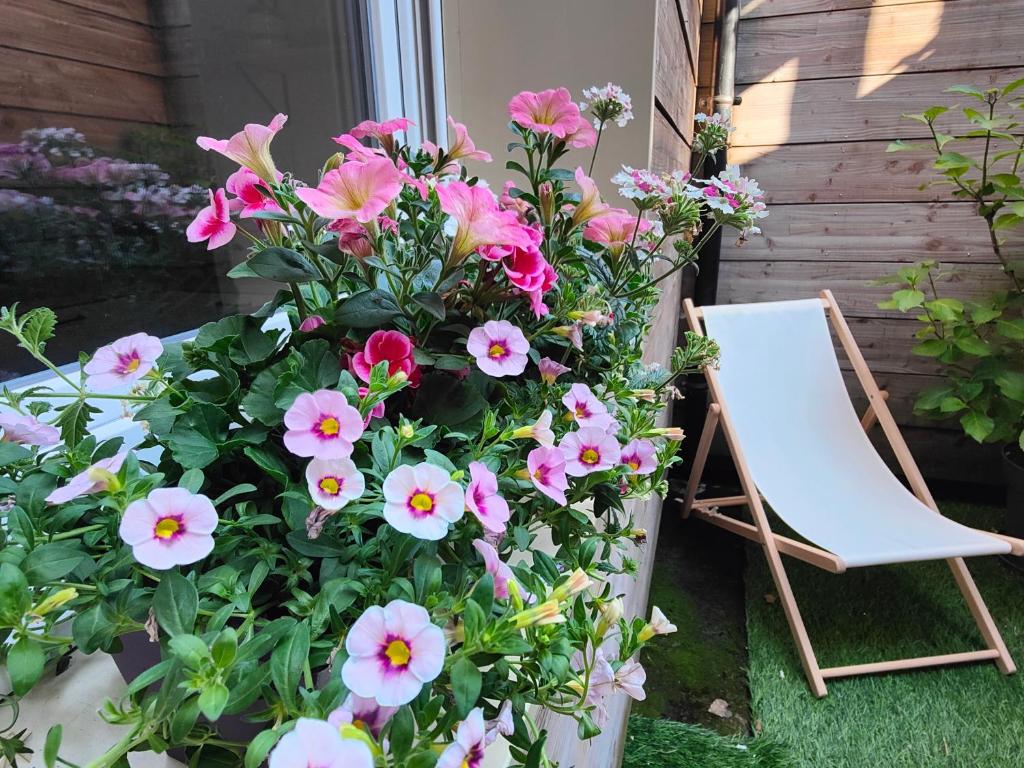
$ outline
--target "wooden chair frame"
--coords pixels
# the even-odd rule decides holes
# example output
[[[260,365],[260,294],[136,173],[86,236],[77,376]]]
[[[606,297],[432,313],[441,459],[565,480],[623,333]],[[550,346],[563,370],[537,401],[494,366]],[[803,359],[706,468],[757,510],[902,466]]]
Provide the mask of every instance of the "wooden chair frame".
[[[704,369],[711,400],[689,478],[682,517],[694,516],[761,544],[811,689],[818,698],[827,695],[826,679],[972,662],[994,661],[1003,674],[1014,674],[1016,667],[962,557],[946,559],[954,578],[986,643],[986,649],[933,656],[824,668],[819,665],[781,560],[781,554],[792,556],[835,574],[843,573],[847,568],[842,558],[821,548],[773,533],[759,492],[748,467],[722,394],[717,374],[712,366]],[[913,492],[922,503],[941,514],[887,406],[887,394],[879,389],[831,292],[824,289],[820,298],[836,334],[868,399],[868,407],[860,423],[868,431],[876,422],[880,425]],[[730,453],[738,471],[743,495],[696,500],[697,489],[717,427],[722,427]],[[684,309],[691,331],[703,336],[702,311],[686,298]],[[753,525],[719,513],[719,508],[748,505],[753,519]],[[1010,543],[1014,555],[1024,554],[1024,541],[996,534],[989,534]]]

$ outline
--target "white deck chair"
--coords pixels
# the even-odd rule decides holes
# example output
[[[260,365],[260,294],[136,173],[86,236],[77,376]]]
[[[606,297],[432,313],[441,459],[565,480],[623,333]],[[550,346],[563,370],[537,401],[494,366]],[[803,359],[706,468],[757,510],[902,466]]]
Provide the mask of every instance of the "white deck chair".
[[[826,695],[825,679],[991,659],[1005,675],[1015,672],[1015,665],[962,558],[976,555],[1024,553],[1024,541],[965,527],[941,515],[922,477],[830,291],[823,291],[820,299],[697,308],[687,299],[684,306],[691,330],[703,334],[701,323],[722,348],[719,367],[705,369],[711,402],[694,461],[682,511],[762,544],[810,686],[817,697]],[[836,574],[852,567],[945,558],[987,644],[985,650],[820,669],[782,564],[780,553],[795,557]],[[696,500],[696,491],[715,430],[721,425],[742,484],[743,496]],[[859,420],[840,372],[827,316],[869,401],[868,412]],[[913,494],[892,474],[871,443],[866,432],[877,421],[885,433]],[[761,498],[792,528],[813,545],[772,533]],[[754,525],[720,514],[720,507],[749,506]]]

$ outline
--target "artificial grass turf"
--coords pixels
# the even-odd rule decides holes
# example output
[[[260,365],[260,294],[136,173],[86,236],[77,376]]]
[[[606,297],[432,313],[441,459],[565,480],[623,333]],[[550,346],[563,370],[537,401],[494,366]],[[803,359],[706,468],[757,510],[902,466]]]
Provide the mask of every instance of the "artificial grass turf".
[[[697,726],[664,719],[635,716],[630,717],[622,768],[789,768],[794,765],[787,752],[770,739],[762,738],[745,740],[725,737]]]
[[[755,729],[786,745],[800,768],[864,768],[871,765],[898,768],[1016,768],[1024,764],[1024,673],[1004,678],[993,662],[828,681],[829,695],[820,701],[810,694],[779,602],[764,599],[775,591],[760,548],[748,549],[747,614],[750,682]],[[787,557],[784,563],[821,666],[830,666],[979,649],[985,645],[944,562],[853,569],[836,576]],[[1015,661],[1024,663],[1024,577],[992,557],[967,559],[968,565]],[[999,523],[998,509],[945,503],[943,513],[966,524],[993,531]]]

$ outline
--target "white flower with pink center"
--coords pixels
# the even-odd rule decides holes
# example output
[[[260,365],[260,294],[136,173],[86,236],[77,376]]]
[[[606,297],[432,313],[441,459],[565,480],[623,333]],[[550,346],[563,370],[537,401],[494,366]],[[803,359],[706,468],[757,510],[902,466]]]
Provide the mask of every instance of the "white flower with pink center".
[[[472,710],[465,720],[460,724],[457,730],[455,741],[442,752],[436,763],[436,768],[479,768],[483,763],[486,744],[486,730],[482,708],[478,708]]]
[[[565,493],[568,488],[568,481],[566,475],[566,458],[559,448],[538,447],[529,453],[527,459],[527,469],[529,478],[537,489],[559,504],[564,506],[568,502]]]
[[[657,449],[653,442],[643,439],[634,439],[621,449],[620,463],[629,467],[631,474],[644,475],[652,473],[657,467],[656,453]]]
[[[86,386],[92,390],[103,391],[134,383],[150,372],[163,351],[163,346],[159,338],[143,333],[137,333],[117,340],[97,350],[90,361],[85,365],[84,370],[87,375]]]
[[[460,486],[452,481],[448,472],[434,465],[424,462],[414,466],[404,465],[398,467],[389,474],[382,485],[385,499],[383,514],[386,521],[397,530],[425,540],[440,540],[447,535],[450,525],[458,521],[464,515],[465,503],[464,495]]]
[[[606,405],[595,396],[588,385],[581,383],[575,383],[571,387],[569,392],[562,397],[562,402],[569,411],[570,418],[576,422],[580,427],[595,427],[607,431],[614,425],[618,427],[616,421],[610,414]]]
[[[443,669],[446,647],[443,630],[432,623],[428,611],[419,605],[395,599],[384,607],[376,606],[368,608],[352,626],[345,640],[345,646],[349,656],[342,668],[342,680],[350,691],[360,696],[375,699],[380,706],[395,707],[407,704],[418,695],[423,685],[436,679]]]
[[[349,458],[341,459],[313,459],[306,468],[305,474],[309,492],[314,502],[321,507],[328,510],[338,510],[362,495],[365,489],[364,477]]]
[[[128,505],[119,527],[120,537],[132,547],[135,559],[143,565],[159,570],[165,570],[177,565],[187,565],[201,560],[212,551],[214,544],[213,533],[218,523],[216,511],[210,499],[200,494],[194,494],[183,488],[159,488],[150,492],[146,498],[135,501]]]
[[[621,449],[616,437],[597,427],[585,427],[566,435],[559,446],[565,459],[565,471],[569,476],[582,477],[594,472],[608,470],[620,463]]]
[[[361,740],[343,738],[336,726],[324,721],[307,718],[300,718],[293,729],[282,737],[269,756],[269,768],[373,768],[375,764],[373,753],[368,745]]]
[[[542,382],[549,385],[555,384],[556,378],[572,369],[558,362],[546,357],[540,359],[538,366],[540,377]]]
[[[327,720],[331,725],[337,728],[346,724],[350,724],[368,731],[375,738],[379,738],[382,729],[397,711],[398,707],[382,707],[375,699],[364,697],[349,693],[342,705],[330,713]]]
[[[82,472],[72,477],[66,485],[51,492],[45,499],[49,504],[62,504],[80,496],[96,493],[107,490],[112,479],[120,471],[129,452],[121,451],[115,455],[98,461]]]
[[[483,372],[495,377],[501,377],[521,374],[525,369],[528,359],[527,354],[530,348],[529,342],[519,328],[506,320],[491,320],[470,332],[467,343],[467,351],[476,358],[476,363]]]
[[[483,462],[472,462],[469,466],[471,480],[465,492],[465,505],[477,518],[487,531],[497,534],[504,534],[511,514],[508,503],[498,492],[498,481],[496,476]]]
[[[288,430],[283,437],[286,448],[296,456],[326,459],[347,458],[352,452],[354,443],[364,432],[364,421],[358,410],[349,404],[344,394],[331,390],[319,390],[313,393],[301,393],[284,415],[284,422]]]
[[[32,416],[9,413],[0,413],[0,427],[3,431],[0,440],[20,444],[39,446],[43,447],[53,445],[60,441],[60,433],[56,428],[41,422]]]

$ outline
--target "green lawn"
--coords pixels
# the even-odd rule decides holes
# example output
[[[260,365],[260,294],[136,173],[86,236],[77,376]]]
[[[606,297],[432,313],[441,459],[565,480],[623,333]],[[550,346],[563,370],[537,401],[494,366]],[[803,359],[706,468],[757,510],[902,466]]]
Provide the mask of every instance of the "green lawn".
[[[630,720],[622,768],[789,768],[795,764],[775,742],[765,738],[743,740],[738,738],[724,737],[700,727],[668,720],[634,716]]]
[[[779,602],[764,599],[775,590],[759,547],[748,549],[747,618],[752,715],[764,735],[787,746],[801,768],[864,768],[871,765],[898,768],[1016,768],[1024,764],[1024,674],[1004,678],[991,663],[831,681],[827,698],[817,700],[809,693]],[[788,558],[783,559],[822,667],[983,648],[981,638],[944,562],[855,569],[838,577]],[[977,558],[967,562],[1016,662],[1024,665],[1024,577],[993,558]],[[995,509],[946,504],[943,512],[968,524],[993,530],[999,519]],[[706,766],[733,765],[708,761]]]

